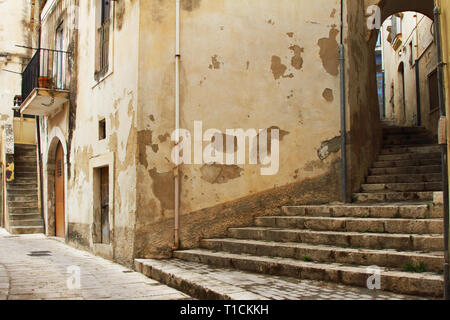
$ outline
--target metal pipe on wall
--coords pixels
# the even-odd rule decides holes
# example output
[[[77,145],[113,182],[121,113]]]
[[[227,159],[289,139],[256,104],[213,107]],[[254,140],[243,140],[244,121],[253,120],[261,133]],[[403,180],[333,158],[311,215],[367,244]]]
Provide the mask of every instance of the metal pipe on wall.
[[[177,146],[180,142],[180,136],[179,132],[180,126],[180,57],[181,59],[180,50],[180,0],[176,0],[176,42],[175,65],[175,116],[176,144]],[[172,249],[175,250],[179,249],[180,244],[179,235],[179,226],[180,204],[180,189],[179,166],[179,161],[178,161],[174,170],[174,186],[175,190],[174,202],[175,213],[174,224],[174,244]],[[176,158],[179,160],[179,153],[177,150],[176,154]]]
[[[340,104],[341,126],[341,194],[342,202],[347,203],[347,152],[346,147],[347,143],[346,138],[346,100],[345,93],[346,95],[345,72],[345,52],[343,32],[344,32],[344,2],[345,1],[341,0],[341,24],[339,52],[340,56]]]
[[[46,224],[44,210],[44,204],[43,181],[43,168],[41,140],[41,135],[40,118],[38,115],[36,118],[36,126],[37,144],[39,175],[39,194],[40,198],[41,214],[43,223],[44,233],[46,233]],[[39,7],[38,8],[39,19],[38,17],[39,24],[38,29],[38,48],[41,49],[41,33],[42,35],[41,26],[42,22],[40,12],[41,4],[41,0],[39,0],[38,3]],[[23,100],[26,97],[22,97]]]
[[[448,161],[447,139],[445,139],[445,143],[441,144],[442,162],[443,197],[444,201],[444,297],[446,300],[450,300],[450,274],[449,237],[449,224],[450,220],[449,213],[448,165]],[[435,40],[437,49],[438,63],[438,71],[437,69],[438,79],[439,107],[441,117],[446,118],[446,108],[445,97],[444,78],[443,69],[444,65],[441,38],[440,8],[438,6],[434,8],[435,36]]]

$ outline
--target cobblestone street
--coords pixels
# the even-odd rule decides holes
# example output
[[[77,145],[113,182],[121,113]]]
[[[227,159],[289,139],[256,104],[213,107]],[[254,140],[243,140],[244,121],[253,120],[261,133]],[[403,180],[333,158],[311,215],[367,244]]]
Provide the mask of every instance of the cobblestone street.
[[[42,235],[11,236],[4,229],[0,229],[0,300],[28,300],[33,299],[66,300],[129,300],[169,300],[190,299],[186,295],[117,264],[111,262],[83,251],[72,248],[57,240],[47,238]],[[70,273],[80,267],[80,288],[69,288],[68,284],[76,284],[70,281],[75,273]]]

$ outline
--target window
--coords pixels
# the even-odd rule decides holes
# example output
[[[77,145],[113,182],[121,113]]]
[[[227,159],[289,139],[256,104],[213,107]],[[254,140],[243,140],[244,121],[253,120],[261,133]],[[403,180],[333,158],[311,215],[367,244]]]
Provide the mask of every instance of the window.
[[[414,55],[414,47],[412,41],[409,44],[410,58],[410,62],[409,60],[410,66],[413,66],[415,62]]]
[[[430,108],[430,112],[433,112],[439,109],[439,102],[438,81],[438,77],[437,70],[434,70],[428,77],[429,94]]]
[[[392,17],[392,41],[394,42],[397,38],[397,37],[401,36],[402,32],[402,19],[400,16],[394,15]]]
[[[99,121],[99,140],[103,140],[106,139],[106,121],[107,120],[103,119]]]
[[[107,73],[109,68],[110,50],[111,18],[111,0],[97,0],[98,7],[97,8],[97,21],[96,50],[96,74],[96,78],[100,78]]]

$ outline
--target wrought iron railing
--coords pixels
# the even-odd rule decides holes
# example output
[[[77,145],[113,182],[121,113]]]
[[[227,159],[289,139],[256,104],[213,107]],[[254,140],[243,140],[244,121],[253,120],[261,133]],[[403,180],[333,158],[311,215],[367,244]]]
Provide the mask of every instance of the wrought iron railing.
[[[69,64],[69,52],[49,49],[37,49],[35,54],[32,58],[22,74],[22,100],[24,101],[31,93],[36,88],[41,88],[61,90],[66,90],[68,86],[68,73],[67,68]]]

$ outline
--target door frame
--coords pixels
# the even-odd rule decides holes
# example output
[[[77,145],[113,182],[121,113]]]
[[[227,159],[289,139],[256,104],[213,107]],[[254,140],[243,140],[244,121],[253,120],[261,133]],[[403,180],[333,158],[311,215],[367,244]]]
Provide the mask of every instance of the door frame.
[[[55,126],[49,135],[49,139],[50,143],[47,152],[47,159],[44,160],[45,167],[44,171],[46,175],[46,179],[44,179],[44,194],[46,198],[44,202],[44,216],[46,222],[45,225],[46,229],[44,233],[48,236],[56,236],[56,210],[55,203],[56,205],[55,192],[55,168],[56,150],[59,142],[62,146],[64,155],[64,206],[65,228],[65,232],[66,238],[68,233],[68,188],[67,183],[68,179],[67,172],[68,165],[67,160],[67,145],[64,136],[59,128]]]
[[[65,210],[66,206],[65,195],[65,179],[64,174],[66,166],[64,160],[65,156],[63,147],[61,142],[58,142],[56,147],[55,156],[54,184],[55,202],[55,236],[58,237],[65,238],[67,232],[66,227],[66,223]],[[59,180],[58,173],[58,168],[57,161],[61,151],[62,163],[62,169],[60,177],[62,181],[62,188],[61,192],[63,192],[62,199],[62,210],[63,210],[61,219],[63,219],[64,223],[63,228],[63,232],[62,230],[63,235],[58,235],[58,210],[56,205],[57,203],[57,181]]]
[[[108,259],[113,259],[114,238],[115,230],[114,200],[115,168],[115,155],[114,151],[109,153],[99,154],[90,159],[89,168],[89,179],[91,183],[91,190],[92,194],[90,214],[91,226],[91,236],[90,243],[94,253],[95,254]],[[94,217],[97,203],[95,197],[96,188],[99,184],[95,183],[96,180],[96,170],[103,167],[109,167],[109,221],[110,243],[106,244],[98,243],[98,239],[94,239],[95,222]]]

